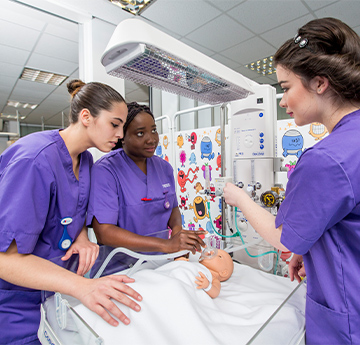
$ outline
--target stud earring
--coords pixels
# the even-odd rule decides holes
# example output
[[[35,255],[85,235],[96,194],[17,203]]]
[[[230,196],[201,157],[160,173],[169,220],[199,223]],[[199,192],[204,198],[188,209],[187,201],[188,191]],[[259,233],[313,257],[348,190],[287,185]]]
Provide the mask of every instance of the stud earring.
[[[319,88],[318,91],[319,94],[321,92],[321,88]]]

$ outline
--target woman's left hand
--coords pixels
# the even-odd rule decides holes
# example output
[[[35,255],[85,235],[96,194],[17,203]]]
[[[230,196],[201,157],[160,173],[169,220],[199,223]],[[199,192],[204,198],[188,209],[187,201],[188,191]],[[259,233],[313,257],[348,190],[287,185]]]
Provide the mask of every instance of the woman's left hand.
[[[99,246],[88,239],[87,228],[83,228],[83,229],[77,238],[73,243],[66,253],[60,260],[64,261],[68,260],[73,254],[79,254],[79,264],[77,274],[82,276],[86,274],[94,264],[98,256],[99,252]]]

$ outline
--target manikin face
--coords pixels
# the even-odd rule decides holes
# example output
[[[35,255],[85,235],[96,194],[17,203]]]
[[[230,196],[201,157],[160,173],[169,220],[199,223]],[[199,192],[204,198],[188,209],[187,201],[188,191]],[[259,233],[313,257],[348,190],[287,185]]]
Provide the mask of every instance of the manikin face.
[[[141,159],[149,158],[153,156],[158,145],[159,141],[159,137],[154,119],[151,115],[145,112],[141,112],[136,115],[127,128],[126,134],[123,141],[123,148],[126,154],[135,161]]]
[[[94,147],[98,148],[101,152],[110,152],[112,148],[116,145],[119,139],[123,137],[123,127],[126,120],[127,114],[127,106],[125,102],[114,103],[110,111],[103,110],[99,113],[97,117],[90,117],[91,123],[88,128],[90,138]]]
[[[287,114],[294,118],[296,124],[300,126],[314,122],[321,122],[319,108],[319,98],[316,92],[315,80],[310,83],[310,90],[305,88],[300,78],[289,70],[278,64],[276,72],[279,84],[283,90],[284,94],[280,102],[280,106],[286,109]]]
[[[230,255],[226,252],[224,250],[218,249],[217,251],[217,255],[208,259],[207,258],[201,261],[201,265],[202,264],[209,269],[218,273],[220,278],[219,281],[224,281],[230,277],[233,271],[233,267],[234,267],[233,261]]]

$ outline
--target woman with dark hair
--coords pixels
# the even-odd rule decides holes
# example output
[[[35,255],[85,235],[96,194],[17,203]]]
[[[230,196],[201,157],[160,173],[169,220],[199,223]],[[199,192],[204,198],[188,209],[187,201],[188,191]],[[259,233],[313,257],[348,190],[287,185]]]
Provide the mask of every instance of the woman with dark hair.
[[[306,344],[360,344],[360,302],[358,295],[360,288],[360,178],[360,158],[359,154],[360,138],[360,37],[348,26],[339,20],[332,18],[324,18],[311,21],[299,29],[294,39],[290,39],[283,44],[274,56],[278,81],[284,92],[280,106],[286,108],[287,113],[294,118],[297,125],[302,125],[319,122],[325,125],[330,135],[312,147],[304,151],[288,181],[285,200],[281,204],[276,218],[253,202],[244,191],[231,184],[224,187],[224,195],[226,202],[239,208],[258,233],[267,241],[279,249],[296,253],[289,265],[290,278],[300,280],[306,269],[307,283],[306,322]]]
[[[60,292],[77,298],[90,309],[97,313],[113,326],[118,324],[114,317],[128,325],[129,320],[117,307],[111,298],[115,299],[135,310],[140,310],[139,305],[128,296],[140,301],[141,296],[124,283],[129,283],[134,281],[126,276],[116,276],[90,280],[83,277],[95,262],[99,252],[98,245],[90,242],[87,235],[87,229],[84,224],[90,189],[90,172],[93,160],[88,148],[95,147],[104,152],[109,152],[123,135],[123,127],[127,114],[127,107],[122,96],[108,85],[94,82],[86,84],[79,80],[74,80],[68,83],[68,90],[71,95],[70,124],[66,129],[38,132],[22,138],[8,148],[0,157],[0,322],[1,326],[0,343],[9,345],[26,344],[40,344],[37,336],[40,320],[41,290]],[[62,267],[72,255],[78,255],[79,259],[77,274]]]
[[[188,231],[182,229],[181,215],[179,210],[176,196],[173,169],[169,163],[154,154],[158,144],[159,138],[153,114],[148,107],[133,102],[128,105],[128,114],[124,129],[124,135],[120,145],[122,147],[104,156],[94,164],[91,177],[91,188],[87,220],[88,226],[92,225],[99,243],[113,247],[124,247],[134,251],[171,253],[183,250],[200,251],[204,243],[198,235],[203,234],[205,231]],[[168,227],[172,230],[169,239]]]

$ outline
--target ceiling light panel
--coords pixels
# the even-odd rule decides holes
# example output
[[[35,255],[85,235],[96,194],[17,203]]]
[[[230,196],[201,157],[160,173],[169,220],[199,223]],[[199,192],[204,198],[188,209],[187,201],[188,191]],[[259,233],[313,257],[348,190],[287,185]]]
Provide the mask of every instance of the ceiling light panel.
[[[273,60],[273,56],[269,56],[252,62],[244,66],[247,68],[260,74],[264,76],[267,75],[271,75],[275,73],[276,72],[276,68],[274,67]]]
[[[58,86],[59,85],[67,78],[67,76],[49,72],[37,70],[29,68],[24,68],[24,69],[21,75],[20,79],[28,81],[30,81],[47,84],[54,85]]]
[[[157,0],[108,0],[112,3],[122,8],[122,9],[135,15],[140,15],[145,9],[149,7],[149,5],[155,2]]]

